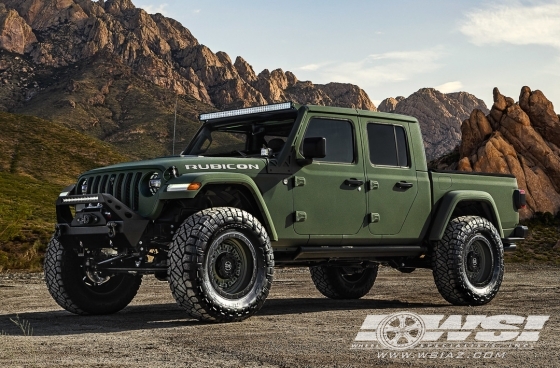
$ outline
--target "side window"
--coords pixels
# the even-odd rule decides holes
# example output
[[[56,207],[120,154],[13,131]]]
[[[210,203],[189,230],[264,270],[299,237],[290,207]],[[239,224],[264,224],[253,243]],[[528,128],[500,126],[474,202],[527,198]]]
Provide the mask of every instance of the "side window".
[[[314,137],[326,137],[326,157],[314,160],[319,161],[342,163],[350,163],[354,162],[354,140],[353,127],[350,121],[329,119],[313,118],[309,123],[305,136],[305,138]]]
[[[408,150],[408,146],[406,138],[406,134],[404,128],[400,126],[395,126],[396,141],[397,145],[398,162],[399,166],[404,167],[409,167]]]
[[[370,123],[367,126],[369,153],[370,151],[370,162],[375,165],[392,166],[409,167],[408,148],[406,137],[406,133],[403,127],[391,125]]]

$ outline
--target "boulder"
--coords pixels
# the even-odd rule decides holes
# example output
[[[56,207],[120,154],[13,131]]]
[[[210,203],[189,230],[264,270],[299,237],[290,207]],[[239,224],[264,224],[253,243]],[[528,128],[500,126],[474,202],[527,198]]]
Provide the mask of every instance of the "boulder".
[[[382,112],[386,112],[390,113],[394,112],[399,102],[405,99],[403,96],[399,96],[395,98],[391,97],[384,99],[379,105],[377,109],[378,111]]]
[[[22,54],[31,51],[32,47],[37,41],[37,39],[32,29],[20,15],[18,12],[12,9],[7,9],[4,4],[0,3],[0,48],[13,53]]]
[[[560,209],[560,151],[556,144],[557,134],[560,130],[560,124],[551,104],[541,91],[531,91],[529,87],[522,87],[518,105],[510,98],[502,95],[496,87],[494,91],[494,103],[487,117],[479,110],[475,109],[461,127],[463,138],[459,151],[460,155],[458,165],[458,170],[469,171],[510,174],[517,178],[518,186],[526,191],[527,201],[527,208],[520,211],[521,219],[529,218],[537,212],[546,212],[557,213]]]

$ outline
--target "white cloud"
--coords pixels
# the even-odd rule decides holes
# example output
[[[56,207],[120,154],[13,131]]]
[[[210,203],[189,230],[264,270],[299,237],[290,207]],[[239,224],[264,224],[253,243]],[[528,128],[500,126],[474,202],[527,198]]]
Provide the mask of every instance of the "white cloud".
[[[433,87],[437,90],[443,93],[447,93],[456,92],[460,91],[463,87],[463,86],[462,82],[458,81],[451,81],[453,82],[449,82]]]
[[[353,83],[361,86],[366,84],[373,85],[377,85],[386,82],[393,82],[409,80],[416,75],[431,72],[438,69],[441,65],[438,61],[444,54],[439,47],[438,48],[416,51],[398,51],[379,54],[373,54],[360,61],[338,63],[325,65],[320,71],[332,81]]]
[[[322,67],[320,66],[325,64],[310,64],[297,68],[301,70],[313,71],[317,70]]]
[[[140,5],[139,7],[143,9],[149,14],[153,14],[160,13],[165,15],[169,15],[166,10],[165,10],[168,5],[167,3],[162,3],[164,4],[154,5]]]
[[[467,36],[472,44],[479,45],[505,43],[520,45],[538,44],[560,48],[560,0],[550,3],[536,2],[526,5],[519,2],[512,2],[500,4],[491,4],[479,9],[468,12],[465,19],[460,26],[460,31]]]

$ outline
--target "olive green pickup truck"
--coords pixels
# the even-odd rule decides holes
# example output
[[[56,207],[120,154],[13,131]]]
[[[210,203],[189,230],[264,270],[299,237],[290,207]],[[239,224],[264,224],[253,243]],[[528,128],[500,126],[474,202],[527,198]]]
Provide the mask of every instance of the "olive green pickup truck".
[[[238,321],[255,314],[263,305],[273,282],[274,267],[309,267],[313,282],[322,294],[333,299],[361,298],[373,287],[380,263],[408,273],[417,268],[431,268],[438,290],[445,299],[454,305],[482,305],[496,297],[504,274],[503,251],[515,250],[515,242],[525,237],[528,229],[519,225],[519,209],[525,206],[525,197],[514,176],[428,171],[418,120],[407,116],[351,109],[283,103],[200,115],[201,127],[181,155],[99,168],[82,174],[76,184],[65,189],[56,201],[57,225],[45,258],[45,281],[57,304],[75,314],[105,314],[119,311],[134,299],[144,274],[151,274],[168,284],[177,303],[192,317],[208,321]]]

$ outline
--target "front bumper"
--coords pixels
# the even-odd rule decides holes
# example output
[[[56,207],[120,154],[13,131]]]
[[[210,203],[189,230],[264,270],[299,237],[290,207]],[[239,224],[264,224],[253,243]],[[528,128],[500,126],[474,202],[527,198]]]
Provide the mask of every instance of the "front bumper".
[[[65,244],[81,244],[88,247],[105,247],[110,240],[117,245],[124,245],[130,247],[136,247],[145,231],[150,220],[139,215],[110,194],[88,194],[86,195],[72,195],[60,196],[56,202],[57,221],[55,237]],[[71,206],[76,206],[76,212],[72,213]]]

